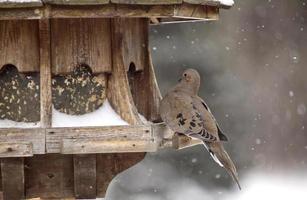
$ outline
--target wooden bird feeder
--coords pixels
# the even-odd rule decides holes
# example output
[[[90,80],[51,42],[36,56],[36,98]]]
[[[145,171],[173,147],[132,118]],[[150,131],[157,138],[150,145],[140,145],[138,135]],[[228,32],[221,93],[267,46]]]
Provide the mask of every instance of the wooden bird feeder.
[[[0,128],[1,188],[4,199],[11,200],[37,198],[48,199],[104,197],[108,185],[114,176],[142,160],[147,152],[154,152],[163,147],[182,148],[200,143],[183,137],[174,137],[163,123],[153,123],[159,121],[158,107],[161,98],[152,65],[148,42],[148,28],[151,23],[161,23],[192,20],[218,20],[219,9],[230,7],[217,0],[29,0],[25,1],[11,0],[0,0],[0,121],[5,119],[21,122],[39,122],[39,128]],[[118,115],[130,125],[122,126],[80,127],[52,127],[52,108],[69,115],[82,115],[93,112],[103,105],[107,98]],[[141,114],[147,119],[142,119]]]

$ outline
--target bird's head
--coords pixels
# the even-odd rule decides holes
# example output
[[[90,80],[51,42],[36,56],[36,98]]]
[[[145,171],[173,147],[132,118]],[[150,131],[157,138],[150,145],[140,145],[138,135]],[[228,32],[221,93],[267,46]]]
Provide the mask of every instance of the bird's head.
[[[200,76],[197,70],[193,69],[189,68],[191,69],[186,69],[182,74],[182,76],[179,81],[180,81],[180,85],[186,89],[192,90],[191,91],[192,93],[197,94],[200,86]]]

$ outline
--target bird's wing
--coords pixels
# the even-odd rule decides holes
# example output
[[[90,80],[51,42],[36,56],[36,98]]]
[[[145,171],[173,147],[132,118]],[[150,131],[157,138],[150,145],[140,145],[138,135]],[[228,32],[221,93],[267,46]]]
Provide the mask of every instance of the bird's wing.
[[[194,96],[193,98],[192,96],[193,102],[193,103],[202,116],[205,120],[205,129],[209,131],[211,133],[216,135],[214,136],[218,136],[219,140],[224,141],[228,141],[228,139],[226,135],[225,135],[220,127],[217,122],[209,108],[203,99],[202,99],[198,96]]]
[[[217,141],[218,137],[212,134],[207,130],[205,128],[205,122],[198,109],[194,106],[193,102],[192,97],[183,93],[174,91],[169,93],[165,96],[161,102],[160,109],[160,113],[161,117],[166,124],[175,132],[180,133],[205,141]]]

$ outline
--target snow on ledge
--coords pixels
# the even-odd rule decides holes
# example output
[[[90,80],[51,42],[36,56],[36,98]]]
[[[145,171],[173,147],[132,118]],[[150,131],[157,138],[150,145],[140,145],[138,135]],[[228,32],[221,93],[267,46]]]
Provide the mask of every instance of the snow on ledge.
[[[120,117],[113,109],[107,99],[105,101],[101,107],[97,110],[93,112],[82,115],[77,115],[79,116],[65,114],[58,111],[53,108],[52,113],[52,127],[79,127],[100,126],[111,126],[126,125],[130,125]]]
[[[220,4],[231,7],[232,6],[234,5],[234,0],[220,0]]]
[[[11,121],[13,120],[3,119],[5,120],[0,120],[0,128],[39,128],[40,126],[40,122],[33,123],[19,122]]]

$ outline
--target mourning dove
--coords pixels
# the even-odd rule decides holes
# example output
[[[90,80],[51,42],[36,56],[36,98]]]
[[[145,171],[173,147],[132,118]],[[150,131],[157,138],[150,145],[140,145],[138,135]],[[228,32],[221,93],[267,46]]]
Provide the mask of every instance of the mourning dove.
[[[228,138],[224,135],[222,131],[206,103],[198,96],[198,94],[200,83],[200,75],[195,69],[188,69],[184,71],[178,84],[165,95],[161,102],[160,109],[160,114],[163,121],[176,133],[183,134],[192,138],[196,138],[202,140],[205,146],[214,160],[222,167],[224,168],[237,184],[240,190],[241,189],[238,178],[238,176],[235,165],[223,147],[222,141],[228,141]]]

